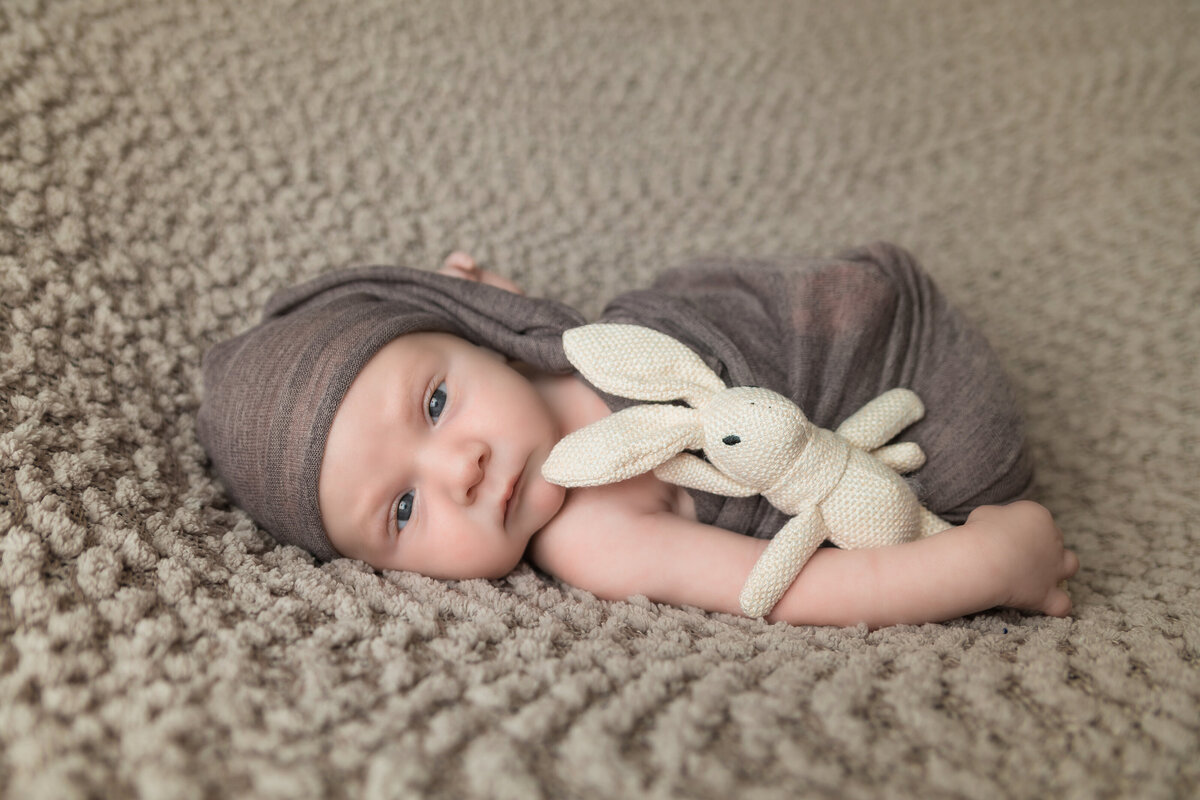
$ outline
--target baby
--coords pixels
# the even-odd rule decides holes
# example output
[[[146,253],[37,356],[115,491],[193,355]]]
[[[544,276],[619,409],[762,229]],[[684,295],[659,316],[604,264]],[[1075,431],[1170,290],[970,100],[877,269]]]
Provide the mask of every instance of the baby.
[[[333,273],[271,299],[263,325],[213,349],[205,363],[206,398],[199,417],[200,435],[234,498],[281,541],[298,544],[323,559],[350,556],[380,569],[401,569],[446,579],[503,577],[524,558],[562,580],[608,600],[643,595],[651,600],[737,614],[741,586],[782,519],[759,503],[712,498],[661,482],[651,472],[617,484],[567,490],[546,481],[540,467],[560,438],[610,413],[619,401],[605,396],[572,371],[561,352],[561,331],[584,321],[564,306],[523,297],[515,285],[455,252],[438,275],[384,268]],[[916,436],[931,458],[914,483],[934,510],[950,518],[971,507],[962,526],[904,545],[864,550],[819,549],[767,618],[796,624],[881,626],[944,620],[1001,605],[1060,616],[1070,612],[1070,599],[1058,585],[1079,567],[1046,509],[1029,501],[977,506],[971,498],[1019,494],[1029,481],[1018,440],[1000,456],[992,441],[1011,442],[1015,436],[983,435],[970,442],[947,442],[954,428],[943,422]],[[877,245],[851,258],[803,268],[809,302],[785,306],[819,372],[827,373],[846,337],[858,342],[889,306],[872,301],[876,272],[919,284],[922,307],[944,302],[902,250]],[[727,378],[747,368],[733,353],[747,351],[746,362],[771,377],[756,355],[777,356],[779,342],[731,342],[705,321],[703,297],[726,297],[730,316],[748,296],[741,284],[759,273],[749,264],[744,269],[686,273],[689,290],[654,302],[678,316],[671,334],[686,340],[684,327],[698,326],[723,348]],[[885,388],[848,379],[817,398],[795,398],[818,425],[836,427],[826,418]],[[986,391],[990,364],[973,352],[946,391],[958,403]],[[968,409],[940,402],[922,382],[921,366],[904,365],[931,413],[979,427]],[[613,318],[644,316],[651,294],[632,293]],[[857,376],[874,369],[859,351],[847,353]],[[937,460],[935,448],[958,447],[968,460]],[[989,487],[973,496],[954,483],[964,476]]]

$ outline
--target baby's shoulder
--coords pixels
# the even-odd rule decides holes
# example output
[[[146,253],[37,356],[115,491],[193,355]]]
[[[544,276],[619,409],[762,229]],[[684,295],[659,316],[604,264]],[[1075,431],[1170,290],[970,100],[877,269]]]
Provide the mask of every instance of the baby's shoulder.
[[[594,487],[582,487],[569,490],[560,511],[532,540],[528,556],[538,567],[561,577],[594,557],[597,553],[618,538],[615,534],[627,534],[663,512],[695,519],[694,503],[684,489],[657,479],[651,472],[622,482]]]

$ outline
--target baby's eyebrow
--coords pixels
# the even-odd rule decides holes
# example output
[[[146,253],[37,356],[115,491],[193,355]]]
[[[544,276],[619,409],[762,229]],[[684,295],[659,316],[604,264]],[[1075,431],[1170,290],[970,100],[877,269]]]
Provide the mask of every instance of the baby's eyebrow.
[[[418,367],[406,371],[404,380],[407,387],[397,394],[405,405],[401,412],[401,419],[407,425],[413,426],[412,430],[419,430],[426,425],[425,407],[426,393],[429,381],[428,370],[423,367]]]
[[[376,507],[368,529],[371,537],[376,538],[386,543],[390,538],[391,530],[390,532],[391,511],[393,499],[389,498],[385,498],[382,504]]]
[[[413,369],[396,369],[384,384],[386,393],[380,413],[381,419],[386,426],[412,425],[421,422],[419,408],[424,388]]]
[[[429,371],[429,358],[427,354],[422,353],[406,362],[395,371],[392,384],[393,388],[388,399],[389,405],[396,403],[404,403],[405,407],[397,410],[392,407],[388,409],[389,419],[404,421],[416,425],[424,424],[424,415],[422,407],[427,382],[423,376]]]

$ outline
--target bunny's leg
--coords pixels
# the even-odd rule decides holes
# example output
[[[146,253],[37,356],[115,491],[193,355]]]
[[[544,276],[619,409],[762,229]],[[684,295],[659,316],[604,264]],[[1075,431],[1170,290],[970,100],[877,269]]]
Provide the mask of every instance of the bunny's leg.
[[[901,442],[876,449],[871,451],[871,455],[896,472],[902,474],[918,470],[925,462],[925,456],[920,446],[914,442]]]
[[[803,511],[785,524],[768,545],[755,564],[739,596],[739,602],[743,613],[751,617],[761,617],[769,613],[794,580],[804,565],[829,534],[817,508],[813,507]]]
[[[868,451],[873,450],[883,445],[909,425],[920,419],[924,414],[924,407],[918,396],[909,389],[897,388],[885,392],[868,403],[848,418],[835,431],[855,446]]]
[[[952,525],[922,506],[920,512],[920,522],[921,526],[920,535],[923,538],[939,533],[952,527]]]

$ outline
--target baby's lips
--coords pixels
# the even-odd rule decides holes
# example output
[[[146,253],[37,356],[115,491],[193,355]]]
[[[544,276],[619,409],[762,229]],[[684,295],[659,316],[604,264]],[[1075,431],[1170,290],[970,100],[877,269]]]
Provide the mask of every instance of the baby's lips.
[[[518,485],[520,484],[524,471],[522,467],[513,477],[506,486],[506,490],[501,499],[502,521],[507,522],[510,511],[517,505],[512,501],[516,497]]]

